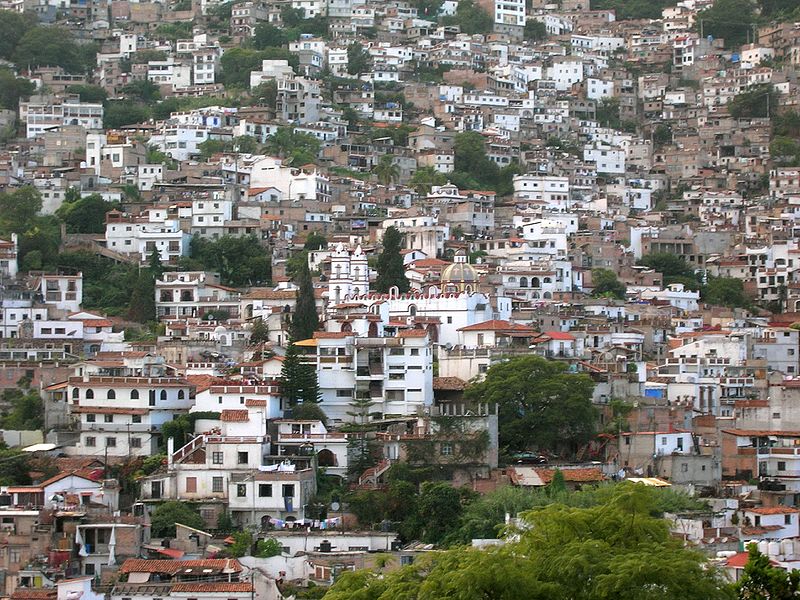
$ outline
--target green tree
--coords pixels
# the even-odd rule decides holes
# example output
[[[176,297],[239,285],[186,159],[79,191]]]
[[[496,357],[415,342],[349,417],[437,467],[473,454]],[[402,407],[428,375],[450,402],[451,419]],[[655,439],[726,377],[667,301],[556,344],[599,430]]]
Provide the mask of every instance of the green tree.
[[[616,129],[620,129],[620,103],[618,98],[605,98],[596,104],[596,119],[601,126],[608,127]]]
[[[116,100],[107,102],[104,109],[103,122],[104,128],[109,129],[114,129],[128,125],[146,122],[150,117],[150,111],[146,106],[127,100]]]
[[[221,82],[228,88],[238,88],[245,89],[249,88],[250,72],[261,68],[262,61],[270,59],[289,61],[290,66],[297,69],[298,57],[289,53],[287,48],[266,48],[262,50],[239,48],[233,48],[226,51],[220,59],[221,72]]]
[[[122,87],[120,91],[127,98],[146,104],[155,104],[160,98],[160,90],[158,86],[148,79],[133,81]]]
[[[439,544],[458,526],[460,517],[464,506],[472,496],[471,492],[465,488],[460,490],[453,487],[448,483],[424,482],[421,486],[416,509],[416,520],[421,525],[418,538],[425,543]]]
[[[98,194],[92,194],[70,203],[65,202],[55,213],[66,225],[68,233],[104,233],[106,213],[119,208],[118,203],[107,202]]]
[[[176,533],[176,523],[197,529],[203,529],[205,526],[205,522],[196,509],[191,505],[181,501],[167,501],[156,508],[153,512],[151,518],[151,530],[153,537],[175,537]]]
[[[32,66],[60,66],[70,73],[83,73],[87,66],[79,46],[75,43],[72,33],[63,27],[46,26],[40,25],[26,31],[17,44],[14,54],[14,62],[19,65]]]
[[[156,316],[155,311],[155,282],[153,277],[149,272],[143,270],[139,275],[135,285],[133,288],[127,315],[129,319],[140,323],[144,323],[155,320]]]
[[[296,283],[298,287],[295,309],[292,315],[290,332],[293,340],[304,340],[312,337],[314,332],[319,328],[319,318],[317,310],[313,284],[311,274],[306,261],[296,276]]]
[[[271,281],[271,259],[268,252],[254,235],[239,237],[226,235],[214,240],[194,236],[190,244],[190,258],[203,266],[205,270],[219,273],[221,279],[224,284],[238,287],[264,285]]]
[[[258,345],[269,341],[269,331],[263,319],[258,318],[253,321],[249,341],[249,345]]]
[[[447,176],[443,173],[438,172],[434,167],[419,167],[412,177],[409,185],[414,188],[419,195],[426,195],[430,193],[432,187],[444,185],[447,181]]]
[[[546,450],[567,454],[574,452],[593,437],[597,412],[591,401],[594,384],[586,375],[566,373],[566,364],[534,356],[522,356],[491,366],[484,381],[474,383],[467,388],[465,395],[468,400],[498,405],[500,446],[510,453],[535,450],[542,451]]]
[[[309,134],[295,132],[291,127],[280,127],[275,133],[267,138],[265,149],[269,153],[286,160],[287,164],[298,166],[316,162],[318,157],[321,146],[317,138]]]
[[[461,0],[458,4],[455,17],[446,17],[443,21],[447,24],[454,24],[460,27],[461,32],[472,35],[475,34],[485,34],[491,32],[493,25],[493,20],[490,14],[473,0]]]
[[[312,401],[310,402],[306,401],[297,404],[291,408],[288,416],[293,419],[300,420],[318,420],[327,425],[327,416],[324,411],[320,406],[319,402]],[[317,398],[319,401],[319,396],[318,387],[317,388]],[[316,381],[316,376],[314,373],[314,377]]]
[[[266,539],[261,539],[256,542],[256,551],[255,556],[259,558],[268,558],[281,555],[283,551],[282,545],[280,541],[274,538],[270,538]]]
[[[731,600],[735,595],[723,575],[708,562],[705,556],[684,546],[684,542],[671,536],[667,522],[650,514],[655,509],[652,491],[641,485],[624,483],[613,487],[603,503],[593,507],[573,508],[555,503],[523,515],[523,525],[505,545],[482,550],[460,547],[444,552],[428,553],[410,565],[389,573],[374,573],[362,570],[343,574],[325,595],[326,600],[374,600],[393,598],[452,600],[480,600],[488,598],[507,600],[548,600],[564,598],[584,600],[683,600],[687,598],[702,598],[706,600]]]
[[[3,234],[14,233],[20,234],[34,226],[37,214],[42,209],[42,198],[38,191],[32,186],[25,186],[14,191],[0,192],[0,230]]]
[[[400,179],[400,170],[397,164],[395,164],[392,155],[382,155],[378,163],[372,170],[375,175],[376,175],[378,182],[386,186]]]
[[[735,118],[766,118],[776,114],[780,106],[780,99],[778,94],[772,85],[760,85],[739,94],[732,99],[728,106],[730,114]]]
[[[259,85],[251,90],[251,98],[254,104],[271,108],[275,108],[277,99],[277,84],[275,80],[269,80]]]
[[[35,90],[35,85],[30,81],[24,78],[18,77],[11,71],[5,68],[0,68],[0,107],[15,111],[19,110],[19,101],[32,95]]]
[[[710,35],[716,38],[723,38],[726,48],[736,48],[746,43],[749,35],[753,32],[753,27],[757,20],[757,15],[755,11],[756,5],[749,0],[717,0],[708,8],[699,12],[695,20],[696,31],[702,31],[704,36]]]
[[[328,244],[325,236],[320,233],[316,232],[311,232],[306,239],[304,245],[304,249],[308,251],[313,251],[322,249],[326,248]]]
[[[749,556],[742,577],[737,585],[738,599],[743,600],[789,600],[800,596],[800,571],[794,569],[789,572],[784,569],[772,566],[769,557],[759,552],[756,543],[750,543],[747,548]]]
[[[160,279],[165,270],[161,260],[160,251],[154,247],[149,256],[148,263],[148,270],[151,276],[156,280]]]
[[[0,10],[0,58],[8,59],[12,59],[15,54],[17,46],[29,30],[36,26],[37,20],[34,14],[30,12],[19,13],[14,11],[4,10]]]
[[[6,486],[15,485],[30,485],[32,481],[29,473],[32,469],[30,454],[18,449],[10,449],[4,443],[0,442],[0,485]]]
[[[531,41],[541,41],[547,38],[547,31],[544,22],[532,19],[529,19],[526,23],[524,29],[524,39]]]
[[[281,395],[288,405],[293,408],[302,404],[318,404],[321,400],[315,365],[303,362],[301,353],[293,340],[289,345],[282,365],[281,376]]]
[[[608,297],[620,299],[625,299],[627,287],[617,277],[615,272],[609,269],[599,268],[592,269],[592,281],[594,286],[592,295],[596,297]]]
[[[352,42],[347,49],[347,56],[348,60],[347,69],[348,74],[358,76],[364,73],[370,72],[372,68],[372,59],[368,51],[363,45],[358,42]]]
[[[236,530],[236,525],[228,511],[224,511],[220,513],[217,522],[217,531],[221,534],[228,535]]]
[[[10,430],[24,430],[28,431],[41,430],[44,425],[44,404],[42,398],[36,390],[31,389],[29,385],[23,385],[17,388],[11,388],[4,390],[0,396],[4,404],[10,406],[9,410],[0,417],[0,428]]]
[[[683,258],[673,254],[665,252],[651,253],[642,257],[637,264],[650,268],[663,275],[665,285],[669,285],[673,283],[683,283],[695,290],[699,285],[695,272]]]
[[[234,541],[226,550],[226,554],[234,558],[238,558],[251,555],[253,546],[253,537],[251,533],[246,531],[237,531],[232,534]]]
[[[454,172],[450,174],[449,178],[457,187],[476,189],[494,188],[497,184],[500,173],[498,165],[488,157],[485,147],[485,141],[483,135],[474,131],[470,131],[457,134],[454,140]]]
[[[86,84],[70,85],[66,91],[70,94],[77,94],[82,102],[95,103],[104,103],[106,100],[108,95],[105,89],[96,85]]]
[[[402,235],[396,227],[392,226],[386,229],[382,241],[382,251],[378,258],[377,265],[378,276],[375,283],[375,289],[380,293],[388,293],[391,288],[396,286],[400,293],[406,293],[411,288],[405,273],[405,268],[401,254],[402,246]]]
[[[280,47],[284,46],[290,41],[287,35],[287,30],[279,28],[269,23],[262,22],[257,25],[254,31],[254,35],[252,41],[253,47],[259,50],[269,47]]]
[[[720,277],[711,277],[701,290],[701,294],[703,302],[714,305],[727,306],[733,308],[739,307],[744,308],[749,308],[752,304],[752,300],[744,290],[744,283],[741,279]]]

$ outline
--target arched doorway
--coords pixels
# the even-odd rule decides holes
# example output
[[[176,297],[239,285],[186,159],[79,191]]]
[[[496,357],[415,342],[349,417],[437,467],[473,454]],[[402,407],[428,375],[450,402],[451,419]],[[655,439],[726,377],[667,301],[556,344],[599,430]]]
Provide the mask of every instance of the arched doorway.
[[[427,325],[427,332],[430,339],[432,343],[438,343],[438,328],[432,324]]]

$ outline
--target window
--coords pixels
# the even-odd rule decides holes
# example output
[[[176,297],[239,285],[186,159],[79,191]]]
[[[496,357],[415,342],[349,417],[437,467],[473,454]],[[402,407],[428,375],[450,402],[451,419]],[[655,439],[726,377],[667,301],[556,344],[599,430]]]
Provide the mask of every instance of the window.
[[[219,465],[223,464],[223,452],[215,451],[216,452],[212,452],[212,464],[216,464]]]
[[[778,461],[777,466],[778,471],[785,471],[786,469],[786,462],[784,461]]]
[[[661,438],[661,445],[663,446],[667,445],[667,437],[663,436]]]
[[[282,497],[294,497],[294,488],[295,488],[294,484],[284,484],[282,487]]]
[[[240,464],[247,464],[248,462],[248,452],[238,452],[237,457],[237,463]]]
[[[92,399],[94,398],[94,394],[92,389],[87,389],[86,394],[86,399]]]
[[[115,391],[113,389],[109,389],[107,393],[107,399],[115,399],[116,397]]]
[[[92,436],[89,436],[85,438],[85,443],[86,447],[95,447],[96,445],[96,438]]]
[[[336,396],[339,398],[351,398],[352,396],[352,391],[348,389],[338,389],[336,392]]]
[[[104,422],[107,423],[113,423],[114,421],[113,414],[104,414]]]
[[[139,424],[142,422],[142,416],[140,415],[132,415],[132,423]]]
[[[787,514],[784,519],[785,525],[791,525],[792,523],[792,519],[791,515]]]
[[[237,497],[246,497],[247,495],[247,488],[246,484],[237,484]]]
[[[92,423],[96,422],[96,415],[94,414],[87,414],[86,416],[86,420],[88,423]]]
[[[757,528],[758,527],[761,525],[761,517],[757,515],[754,518],[754,524]]]
[[[155,390],[149,390],[149,406],[155,406],[156,402],[156,394]]]
[[[167,394],[166,390],[162,390],[160,393],[160,400],[162,401],[166,401],[167,399]]]
[[[272,497],[272,484],[260,484],[258,489],[259,493],[259,497]]]
[[[139,391],[134,389],[134,390],[131,391],[131,395],[130,396],[131,400],[138,400],[139,398]]]
[[[185,481],[185,491],[188,493],[197,493],[197,477],[187,477]]]
[[[419,356],[419,350],[418,348],[414,348],[410,350],[410,355],[413,356]]]
[[[442,456],[452,456],[453,452],[453,448],[452,443],[448,442],[444,442],[441,444],[440,451]]]
[[[107,437],[106,439],[105,437],[106,447],[111,448],[115,448],[116,446],[116,438],[114,437]]]
[[[138,437],[132,437],[130,440],[130,444],[131,448],[137,448],[137,449],[142,447],[142,439]]]
[[[178,393],[178,399],[184,399],[185,397],[185,391],[183,390],[179,390]]]
[[[212,493],[223,493],[223,477],[212,477]]]

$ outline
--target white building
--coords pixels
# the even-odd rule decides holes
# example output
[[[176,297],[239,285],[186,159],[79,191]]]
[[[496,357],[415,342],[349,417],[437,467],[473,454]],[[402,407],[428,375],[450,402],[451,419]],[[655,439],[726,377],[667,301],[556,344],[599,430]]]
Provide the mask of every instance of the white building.
[[[103,130],[103,104],[85,103],[81,102],[78,96],[55,97],[48,100],[43,97],[33,97],[29,102],[20,102],[20,120],[26,124],[26,137],[33,138],[49,130],[65,125],[76,125],[81,126],[88,130]]]

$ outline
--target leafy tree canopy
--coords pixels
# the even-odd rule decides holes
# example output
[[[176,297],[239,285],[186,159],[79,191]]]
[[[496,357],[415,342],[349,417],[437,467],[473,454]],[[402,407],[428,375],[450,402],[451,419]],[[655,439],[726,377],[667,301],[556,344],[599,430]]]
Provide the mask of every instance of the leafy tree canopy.
[[[698,13],[695,22],[696,30],[701,31],[701,24],[703,35],[710,35],[716,38],[723,38],[726,48],[737,48],[748,41],[748,36],[753,33],[753,26],[757,21],[758,17],[755,11],[756,5],[749,0],[717,0],[706,9]]]
[[[105,217],[107,212],[118,208],[118,204],[105,201],[99,194],[93,194],[72,202],[65,202],[56,212],[57,216],[66,224],[68,233],[105,233]]]
[[[70,31],[61,27],[39,25],[26,31],[17,44],[13,57],[16,64],[23,66],[59,66],[71,73],[83,73],[89,65]]]
[[[663,275],[664,279],[664,285],[669,285],[673,283],[682,283],[695,290],[699,285],[696,275],[692,267],[682,257],[666,252],[660,252],[646,255],[639,260],[638,264],[650,268]]]
[[[537,450],[568,454],[577,450],[579,446],[589,441],[593,435],[597,414],[591,401],[594,384],[586,375],[566,373],[566,367],[562,362],[549,361],[539,356],[523,356],[493,365],[488,371],[484,381],[472,384],[465,392],[466,397],[472,401],[498,405],[500,446],[510,453]]]
[[[205,523],[198,511],[189,504],[179,501],[168,501],[158,506],[153,512],[151,517],[152,535],[155,537],[175,537],[176,533],[176,523],[199,529],[204,529]]]
[[[190,246],[190,260],[184,259],[180,261],[182,266],[193,268],[200,267],[204,270],[219,273],[222,281],[226,285],[238,287],[263,285],[268,283],[271,278],[271,260],[268,252],[254,235],[241,237],[227,236],[212,240],[196,236],[192,240]]]
[[[490,14],[473,0],[461,0],[458,4],[456,11],[456,15],[452,17],[447,17],[443,19],[444,23],[450,25],[458,25],[463,33],[471,34],[485,34],[491,32],[493,25],[493,20]]]
[[[610,497],[602,504],[587,508],[571,508],[557,503],[522,515],[526,526],[516,533],[518,537],[502,546],[481,550],[461,547],[441,553],[429,553],[408,566],[387,574],[359,571],[342,574],[325,597],[329,600],[401,598],[407,599],[474,600],[497,598],[505,600],[549,600],[554,598],[642,600],[700,598],[711,600],[733,600],[733,590],[721,574],[709,565],[703,555],[687,548],[671,536],[666,521],[652,516],[653,504],[652,493],[642,485],[625,483],[614,487]]]
[[[594,286],[593,295],[597,297],[609,297],[619,299],[625,299],[626,289],[625,284],[620,281],[613,270],[600,268],[592,269],[592,279]]]

